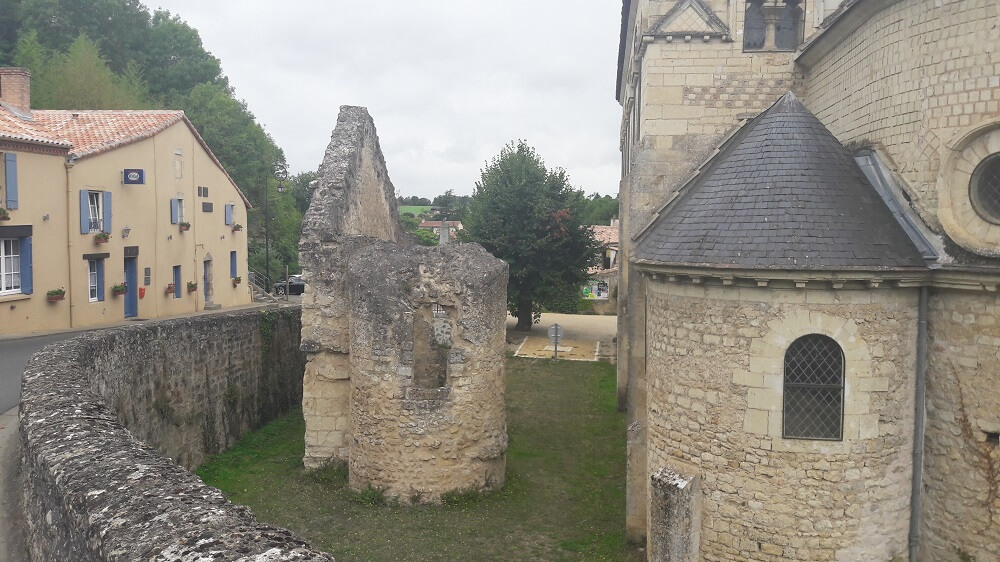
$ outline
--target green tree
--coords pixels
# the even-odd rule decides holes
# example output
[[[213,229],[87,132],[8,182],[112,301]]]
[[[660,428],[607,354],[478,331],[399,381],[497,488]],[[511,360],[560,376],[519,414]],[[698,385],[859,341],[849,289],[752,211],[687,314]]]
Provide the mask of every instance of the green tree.
[[[587,199],[582,221],[586,224],[595,225],[609,225],[612,218],[618,216],[619,210],[619,203],[617,197],[612,197],[608,195],[602,196],[596,193],[591,194]]]
[[[588,267],[596,263],[600,247],[590,230],[580,221],[585,202],[582,192],[572,189],[564,169],[548,170],[539,155],[523,141],[507,144],[482,172],[465,217],[464,239],[480,243],[488,251],[509,264],[508,309],[517,319],[516,330],[529,330],[544,305],[563,301],[569,291],[578,295],[580,285],[586,280]]]
[[[189,92],[197,85],[205,83],[215,84],[228,90],[228,81],[222,74],[220,61],[204,49],[199,33],[177,16],[172,16],[169,12],[158,10],[153,14],[145,41],[139,47],[138,60],[146,71],[145,78],[153,95],[167,99],[174,97],[179,93]]]

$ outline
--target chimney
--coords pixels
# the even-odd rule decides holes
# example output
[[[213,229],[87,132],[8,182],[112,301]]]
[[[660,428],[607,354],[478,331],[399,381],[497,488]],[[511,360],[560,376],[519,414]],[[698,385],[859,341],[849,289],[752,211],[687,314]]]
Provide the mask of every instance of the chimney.
[[[23,116],[30,116],[30,72],[26,69],[14,67],[0,67],[0,101],[9,109]]]

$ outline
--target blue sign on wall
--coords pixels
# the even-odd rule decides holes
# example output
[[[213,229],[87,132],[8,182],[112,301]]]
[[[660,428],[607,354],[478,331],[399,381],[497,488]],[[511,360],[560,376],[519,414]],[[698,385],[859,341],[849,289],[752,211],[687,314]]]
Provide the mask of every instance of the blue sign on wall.
[[[144,178],[144,169],[123,169],[123,184],[138,184],[140,185],[145,183]]]

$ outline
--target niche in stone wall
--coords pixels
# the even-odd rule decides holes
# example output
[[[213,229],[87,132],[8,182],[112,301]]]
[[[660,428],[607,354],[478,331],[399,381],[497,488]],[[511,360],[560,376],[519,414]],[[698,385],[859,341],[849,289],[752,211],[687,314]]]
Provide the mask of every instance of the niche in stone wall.
[[[414,316],[413,331],[413,385],[420,388],[442,388],[448,384],[448,361],[453,339],[452,313],[445,307],[437,303],[417,305]]]

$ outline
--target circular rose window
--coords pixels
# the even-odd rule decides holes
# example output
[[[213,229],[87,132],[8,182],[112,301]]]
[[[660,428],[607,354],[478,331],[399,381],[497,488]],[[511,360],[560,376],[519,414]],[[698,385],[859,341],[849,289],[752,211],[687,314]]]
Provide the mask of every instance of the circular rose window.
[[[977,213],[984,219],[995,224],[1000,224],[1000,154],[995,154],[988,157],[979,164],[972,175],[970,185],[970,195],[973,206]]]

